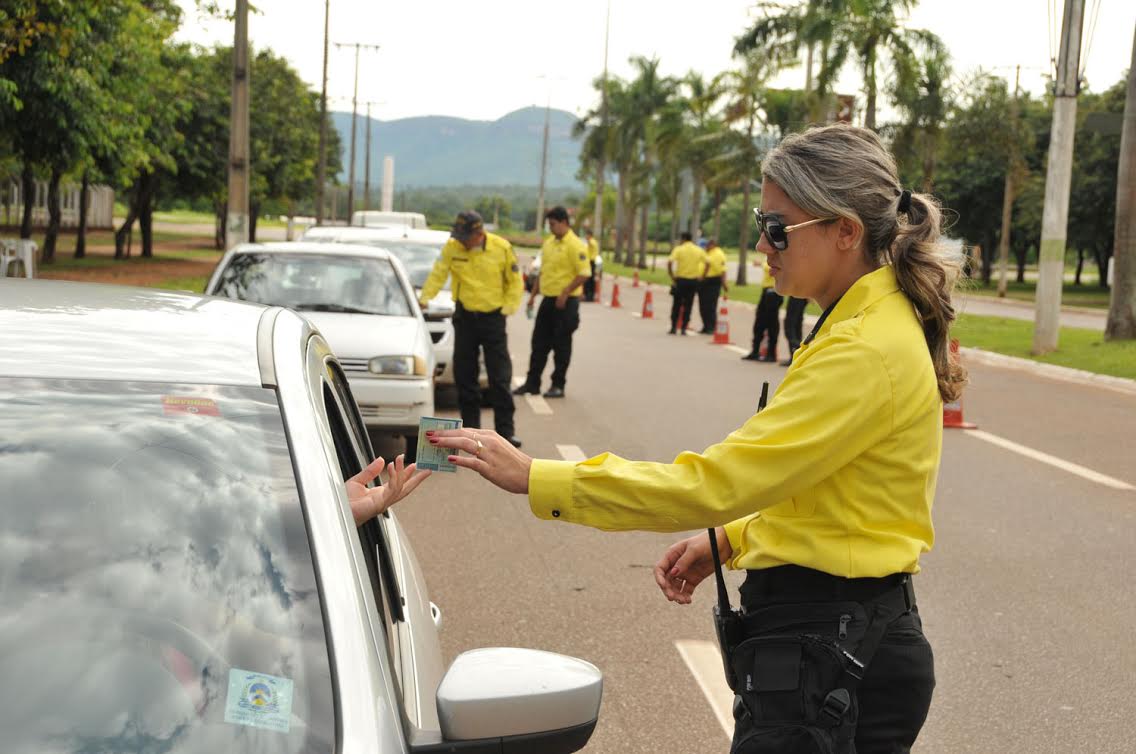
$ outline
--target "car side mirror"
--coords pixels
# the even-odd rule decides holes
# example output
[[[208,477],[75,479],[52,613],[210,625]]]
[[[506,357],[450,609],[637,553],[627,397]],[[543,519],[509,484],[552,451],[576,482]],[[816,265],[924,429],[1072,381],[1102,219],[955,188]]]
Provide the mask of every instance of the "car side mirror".
[[[443,742],[411,746],[413,754],[427,754],[431,752],[461,752],[465,754],[518,754],[537,751],[549,754],[569,754],[584,748],[597,723],[602,693],[602,673],[592,664],[575,658],[538,650],[511,648],[489,648],[465,652],[456,658],[444,676],[437,690],[437,707]]]
[[[439,301],[436,299],[428,302],[426,310],[423,313],[425,318],[432,321],[442,320],[453,317],[455,312],[455,304],[451,301]]]

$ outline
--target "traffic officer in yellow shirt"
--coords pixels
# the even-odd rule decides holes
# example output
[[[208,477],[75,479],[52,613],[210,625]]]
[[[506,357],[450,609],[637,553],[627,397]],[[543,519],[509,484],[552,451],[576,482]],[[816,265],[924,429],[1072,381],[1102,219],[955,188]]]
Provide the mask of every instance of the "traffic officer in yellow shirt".
[[[561,206],[555,206],[544,215],[552,235],[544,241],[541,251],[541,265],[539,283],[532,291],[528,303],[529,310],[533,307],[538,288],[543,297],[536,318],[532,335],[530,363],[526,381],[515,390],[515,394],[540,394],[542,375],[550,352],[553,352],[554,368],[551,377],[551,387],[543,396],[547,398],[560,398],[565,396],[566,376],[571,356],[573,334],[579,325],[579,308],[581,287],[590,275],[586,244],[571,230],[567,210]]]
[[[763,276],[761,284],[762,292],[755,313],[752,338],[752,351],[741,358],[745,360],[777,362],[777,347],[780,334],[780,325],[779,312],[783,297],[777,292],[769,261],[762,261]],[[764,357],[760,352],[762,340],[768,338]]]
[[[714,334],[717,320],[717,303],[721,292],[728,291],[727,274],[727,257],[715,240],[710,240],[707,244],[706,251],[705,274],[700,284],[698,293],[701,318],[703,325],[701,334]]]
[[[938,242],[942,217],[934,197],[901,189],[895,162],[875,132],[840,124],[789,135],[763,160],[758,250],[767,255],[778,292],[816,301],[825,312],[796,355],[769,405],[720,442],[700,452],[683,452],[670,464],[629,461],[607,452],[581,462],[531,459],[491,432],[476,429],[427,432],[430,443],[464,452],[449,457],[510,492],[527,494],[531,511],[540,518],[612,530],[680,531],[716,527],[671,546],[655,566],[655,581],[668,600],[687,605],[695,588],[714,571],[714,551],[732,568],[747,570],[739,615],[734,613],[722,644],[736,695],[733,752],[909,752],[927,716],[935,683],[932,650],[924,635],[911,577],[920,571],[920,556],[935,543],[931,515],[942,444],[942,405],[960,397],[966,372],[949,354],[949,329],[955,317],[951,296],[962,258]]]
[[[587,249],[587,258],[590,268],[590,273],[588,278],[584,284],[584,289],[583,297],[586,302],[595,302],[596,276],[596,260],[599,255],[598,243],[595,238],[591,228],[585,228],[585,234]]]
[[[704,250],[693,243],[691,234],[684,231],[681,235],[681,243],[673,249],[667,263],[667,269],[674,286],[674,296],[672,305],[670,334],[675,334],[680,329],[682,335],[686,335],[688,324],[691,318],[695,294],[704,275],[706,254]]]
[[[494,423],[496,432],[520,448],[521,442],[515,435],[514,415],[515,409],[511,393],[512,367],[507,345],[505,318],[518,310],[523,293],[523,284],[516,255],[508,241],[484,230],[482,218],[476,211],[464,211],[457,216],[451,234],[422,289],[421,298],[422,309],[440,291],[449,276],[453,278],[452,286],[456,309],[453,319],[455,334],[453,367],[463,425],[472,428],[480,428],[481,394],[479,382],[479,350],[483,351],[488,380],[488,397],[494,411]]]

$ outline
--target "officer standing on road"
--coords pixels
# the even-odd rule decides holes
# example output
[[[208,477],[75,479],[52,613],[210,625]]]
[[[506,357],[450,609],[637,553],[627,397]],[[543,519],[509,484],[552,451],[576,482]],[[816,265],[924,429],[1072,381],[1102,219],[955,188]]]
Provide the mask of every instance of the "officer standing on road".
[[[863,754],[909,752],[926,718],[934,686],[933,655],[922,626],[910,577],[934,542],[931,509],[941,455],[943,401],[956,401],[966,380],[964,368],[950,358],[951,294],[962,260],[938,242],[942,215],[934,198],[902,189],[894,162],[876,133],[839,124],[787,136],[763,161],[758,250],[767,255],[780,293],[815,300],[824,311],[768,405],[725,439],[702,452],[682,452],[671,464],[628,461],[606,452],[582,462],[531,459],[489,431],[461,429],[428,433],[429,442],[469,454],[449,457],[510,492],[525,494],[535,516],[610,530],[682,531],[714,526],[714,545],[730,568],[746,569],[739,634],[727,641],[727,658],[736,680],[734,754],[828,751]],[[710,539],[705,532],[669,547],[655,568],[656,583],[669,600],[688,605],[693,590],[714,571]]]
[[[707,244],[705,274],[698,291],[701,318],[703,325],[701,334],[714,334],[717,320],[717,306],[720,293],[729,289],[726,278],[727,262],[726,256],[715,240],[710,240]]]
[[[790,296],[786,305],[786,311],[784,321],[785,334],[789,347],[789,358],[780,362],[780,366],[791,366],[794,354],[802,342],[803,324],[803,318],[807,303],[807,299]]]
[[[590,275],[586,244],[571,230],[567,210],[561,206],[555,206],[545,214],[552,235],[544,241],[541,251],[541,264],[539,284],[530,294],[528,308],[532,309],[538,289],[543,297],[536,318],[532,335],[530,365],[526,380],[513,394],[539,394],[543,371],[550,352],[554,353],[554,368],[551,378],[551,387],[543,396],[547,398],[560,398],[565,396],[566,376],[571,357],[573,332],[579,327],[580,288]]]
[[[587,302],[595,302],[596,276],[596,260],[599,254],[598,242],[595,240],[593,232],[590,228],[586,228],[585,233],[587,248],[587,260],[590,266],[590,274],[584,284],[584,300]]]
[[[675,293],[672,306],[670,335],[680,330],[682,335],[686,335],[689,321],[691,320],[695,294],[704,275],[705,269],[706,252],[694,243],[690,232],[682,232],[681,243],[673,249],[667,263],[667,270],[674,284]]]
[[[480,428],[481,394],[479,383],[479,349],[483,351],[488,380],[488,396],[494,411],[494,421],[496,432],[520,448],[521,442],[515,435],[514,415],[515,409],[511,394],[512,366],[508,350],[505,318],[518,310],[523,293],[523,284],[516,256],[508,240],[484,230],[482,218],[476,211],[463,211],[457,216],[451,234],[422,289],[421,298],[422,309],[440,290],[451,275],[456,309],[453,319],[455,338],[453,367],[463,425],[472,428]]]
[[[752,351],[741,358],[745,360],[774,362],[778,359],[776,353],[780,331],[779,310],[783,299],[776,289],[769,262],[765,260],[762,264],[763,271],[762,292],[755,314],[752,339]],[[760,351],[761,341],[768,335],[768,343],[765,356],[761,356]]]

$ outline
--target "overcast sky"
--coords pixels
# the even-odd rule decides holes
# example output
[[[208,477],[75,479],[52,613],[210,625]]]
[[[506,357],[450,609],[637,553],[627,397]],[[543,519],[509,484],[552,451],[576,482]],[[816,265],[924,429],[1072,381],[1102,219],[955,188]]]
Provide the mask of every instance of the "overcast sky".
[[[571,0],[563,5],[535,0],[483,0],[477,3],[448,0],[331,0],[328,82],[331,109],[351,110],[355,50],[333,45],[358,42],[377,45],[382,49],[360,53],[359,102],[374,101],[372,116],[384,120],[423,115],[448,115],[489,121],[524,106],[547,104],[581,115],[596,102],[591,82],[603,69],[606,0]],[[750,25],[753,0],[611,0],[609,70],[613,75],[631,77],[630,55],[658,56],[664,74],[681,75],[692,69],[710,77],[734,65],[730,55],[734,38]],[[1059,27],[1062,4],[1059,0],[924,0],[908,19],[908,26],[936,31],[951,51],[957,76],[981,67],[1012,80],[1014,64],[1022,64],[1022,86],[1040,93],[1051,55],[1050,3],[1056,3]],[[320,89],[324,0],[252,0],[261,13],[250,16],[250,41],[287,58],[316,92]],[[1132,0],[1087,0],[1082,66],[1092,89],[1099,91],[1116,82],[1131,62],[1136,5]],[[201,17],[192,0],[178,0],[186,12],[177,38],[206,45],[232,43],[232,24]],[[788,87],[804,86],[804,66],[782,73],[773,83]],[[851,68],[841,78],[838,89],[859,94],[861,80]]]

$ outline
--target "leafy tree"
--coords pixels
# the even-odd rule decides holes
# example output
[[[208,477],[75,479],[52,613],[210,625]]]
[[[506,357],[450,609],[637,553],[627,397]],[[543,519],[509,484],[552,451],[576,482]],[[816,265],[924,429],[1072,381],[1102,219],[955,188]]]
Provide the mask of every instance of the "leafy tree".
[[[511,206],[506,198],[498,194],[492,195],[483,195],[478,198],[474,204],[474,209],[500,229],[501,227],[501,217],[503,216],[508,223],[511,210]]]

